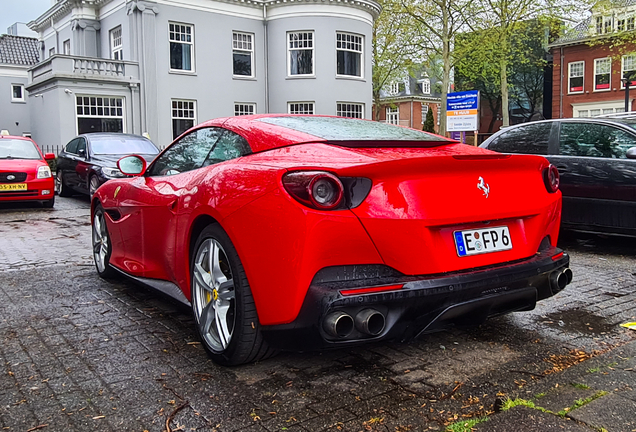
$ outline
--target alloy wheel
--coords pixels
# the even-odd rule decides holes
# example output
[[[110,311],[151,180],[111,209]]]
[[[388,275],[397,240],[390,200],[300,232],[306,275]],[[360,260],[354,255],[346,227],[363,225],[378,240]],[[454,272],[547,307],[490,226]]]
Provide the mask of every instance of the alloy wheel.
[[[62,174],[61,170],[57,170],[56,174],[55,189],[55,193],[58,193],[56,194],[60,195],[62,191]]]
[[[99,187],[100,186],[99,181],[96,176],[92,175],[90,179],[89,184],[89,194],[91,199],[96,191]]]
[[[105,272],[107,264],[107,260],[109,248],[109,238],[103,212],[96,212],[93,220],[92,239],[94,259],[99,273]]]
[[[236,294],[230,264],[224,249],[219,242],[212,238],[208,238],[201,243],[195,256],[192,285],[192,292],[193,308],[201,336],[212,351],[220,353],[226,350],[232,339],[234,333],[236,313]]]

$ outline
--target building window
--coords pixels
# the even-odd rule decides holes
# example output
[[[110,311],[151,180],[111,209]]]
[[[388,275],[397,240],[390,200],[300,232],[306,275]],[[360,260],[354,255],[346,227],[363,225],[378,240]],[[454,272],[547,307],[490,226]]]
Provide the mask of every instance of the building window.
[[[430,94],[431,92],[431,86],[430,79],[426,78],[427,79],[423,79],[420,81],[422,94]]]
[[[423,103],[421,105],[421,113],[422,121],[421,119],[422,124],[424,124],[426,120],[427,115],[429,110],[429,106],[427,104]]]
[[[604,32],[605,34],[613,32],[612,31],[612,17],[605,17],[604,20]]]
[[[288,74],[291,76],[306,75],[313,75],[314,71],[313,65],[314,61],[314,55],[313,32],[288,32],[288,47],[289,57]]]
[[[256,104],[252,103],[235,103],[234,108],[234,116],[248,115],[252,115],[256,113]]]
[[[610,57],[602,59],[595,59],[595,73],[594,90],[610,90],[611,61]]]
[[[577,62],[569,63],[569,93],[583,93],[584,66],[584,62],[582,61]]]
[[[89,96],[76,96],[76,107],[78,130],[78,134],[97,132],[123,132],[124,107],[123,98],[119,97]]]
[[[51,56],[55,55],[55,48],[50,48],[49,51],[49,57],[53,57]]]
[[[289,102],[288,105],[288,114],[314,114],[314,102]]]
[[[392,124],[399,125],[399,107],[387,107],[386,110],[386,123]]]
[[[337,32],[336,37],[337,63],[337,75],[347,76],[362,77],[362,64],[363,42],[363,37],[361,36],[347,33]]]
[[[398,94],[400,90],[400,83],[396,82],[391,82],[388,87],[388,88],[387,92],[389,96],[394,96]]]
[[[11,87],[11,101],[14,102],[23,102],[25,101],[24,92],[24,85],[20,84],[12,84]]]
[[[595,19],[596,29],[596,33],[598,34],[602,34],[603,30],[603,17],[599,16],[598,15]]]
[[[118,60],[123,60],[123,54],[122,31],[122,27],[118,27],[110,31],[111,59]]]
[[[617,31],[624,31],[625,29],[625,19],[623,18],[621,19],[617,19]]]
[[[635,18],[633,17],[628,17],[626,23],[627,23],[626,28],[627,31],[630,31],[635,29]]]
[[[184,24],[169,23],[170,64],[170,69],[174,70],[189,71],[193,71],[194,30],[192,25]]]
[[[364,118],[364,104],[356,103],[337,102],[337,110],[336,115],[342,117],[346,117],[362,119]]]
[[[173,139],[177,138],[181,134],[192,127],[196,124],[195,106],[197,102],[190,100],[171,100],[172,107],[171,114],[172,121]]]
[[[70,39],[68,39],[63,42],[63,53],[66,55],[70,55],[71,53]]]
[[[630,87],[636,86],[636,55],[627,55],[622,57],[622,71],[621,75],[622,79],[630,79]],[[625,88],[624,81],[621,81],[621,88]]]
[[[233,75],[238,76],[253,77],[253,36],[252,34],[237,32],[233,32]]]

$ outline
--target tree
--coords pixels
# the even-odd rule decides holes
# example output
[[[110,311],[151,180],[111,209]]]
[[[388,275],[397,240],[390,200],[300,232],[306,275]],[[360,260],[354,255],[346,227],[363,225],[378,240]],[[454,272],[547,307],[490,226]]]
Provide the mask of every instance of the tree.
[[[423,131],[428,132],[435,133],[435,122],[433,112],[429,107],[423,127]]]
[[[374,119],[378,122],[380,111],[380,92],[388,83],[405,74],[409,66],[418,55],[417,46],[413,43],[417,36],[412,18],[402,10],[399,0],[378,0],[383,9],[378,19],[374,22],[372,46],[372,61],[373,65],[372,78],[373,103],[375,108]]]

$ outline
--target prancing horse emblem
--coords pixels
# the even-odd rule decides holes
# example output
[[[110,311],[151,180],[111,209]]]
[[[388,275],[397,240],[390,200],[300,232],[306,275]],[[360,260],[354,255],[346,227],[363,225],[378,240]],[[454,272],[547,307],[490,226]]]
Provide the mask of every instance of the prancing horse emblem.
[[[483,191],[483,193],[488,199],[490,189],[489,185],[484,181],[483,177],[480,176],[478,180],[477,188]]]

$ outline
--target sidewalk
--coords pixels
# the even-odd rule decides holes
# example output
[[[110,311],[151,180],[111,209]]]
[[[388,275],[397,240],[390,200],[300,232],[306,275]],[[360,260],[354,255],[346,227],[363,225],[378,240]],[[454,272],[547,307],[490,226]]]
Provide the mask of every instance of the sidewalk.
[[[501,412],[490,416],[487,421],[475,425],[472,431],[483,432],[508,432],[512,431],[535,432],[549,432],[553,431],[582,432],[600,431],[615,432],[636,432],[636,341],[631,341],[624,345],[574,366],[562,372],[551,375],[521,390],[508,401],[504,401]]]

